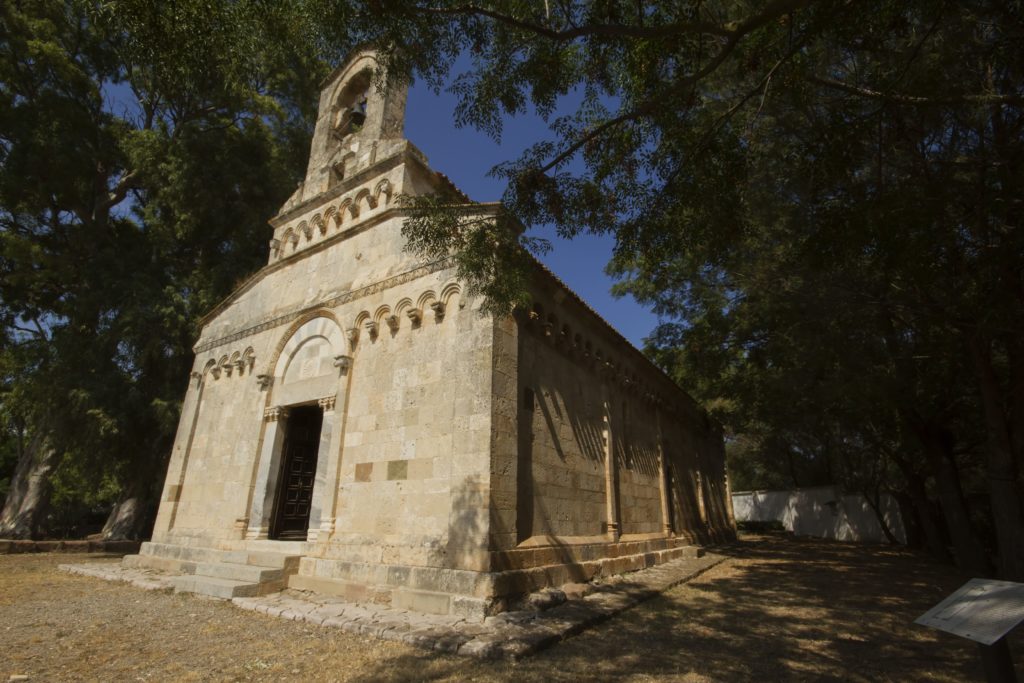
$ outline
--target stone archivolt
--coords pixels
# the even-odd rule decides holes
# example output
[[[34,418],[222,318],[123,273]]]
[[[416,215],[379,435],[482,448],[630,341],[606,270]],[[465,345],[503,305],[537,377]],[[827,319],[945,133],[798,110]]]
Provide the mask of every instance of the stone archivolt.
[[[442,323],[449,304],[454,297],[461,296],[461,285],[453,282],[442,287],[438,296],[432,288],[420,294],[415,303],[408,297],[401,298],[393,307],[386,304],[377,307],[372,314],[366,308],[357,314],[351,327],[346,328],[346,335],[351,348],[355,348],[361,335],[361,330],[365,330],[371,341],[375,342],[380,338],[383,331],[387,330],[391,337],[396,336],[405,325],[414,330],[422,327],[425,321],[432,317],[435,324]],[[404,322],[402,318],[407,318],[409,322]],[[430,311],[429,315],[424,311]]]
[[[346,226],[358,220],[363,206],[372,211],[380,207],[385,207],[391,203],[393,192],[391,181],[385,178],[378,181],[372,188],[364,186],[354,190],[343,197],[337,202],[316,213],[310,218],[301,220],[285,228],[280,238],[270,240],[271,262],[285,258],[300,250],[304,243],[311,243],[316,236],[326,237],[329,233],[342,231]]]

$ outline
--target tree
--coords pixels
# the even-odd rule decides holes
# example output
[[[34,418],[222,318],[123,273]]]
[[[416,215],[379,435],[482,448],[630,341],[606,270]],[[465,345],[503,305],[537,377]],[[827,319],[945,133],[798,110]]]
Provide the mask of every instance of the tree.
[[[198,319],[242,277],[258,267],[265,254],[266,220],[290,193],[303,170],[319,78],[327,71],[319,49],[304,36],[310,18],[292,6],[278,7],[259,2],[179,2],[168,5],[129,0],[109,3],[43,0],[5,4],[0,11],[0,315],[3,323],[3,412],[20,427],[3,435],[36,446],[22,449],[0,528],[0,535],[38,534],[47,503],[45,486],[28,498],[18,495],[41,465],[60,469],[81,498],[90,496],[104,483],[116,496],[107,535],[140,537],[160,487],[190,366]],[[8,524],[18,514],[31,524]]]
[[[502,118],[532,107],[547,116],[568,92],[581,96],[576,112],[551,119],[551,136],[493,171],[510,182],[502,203],[527,229],[551,223],[561,236],[612,232],[618,241],[612,272],[624,279],[619,291],[649,302],[670,323],[653,338],[653,355],[739,426],[761,425],[787,448],[847,457],[854,480],[875,469],[897,485],[938,497],[959,560],[983,568],[987,527],[1001,576],[1024,579],[1024,512],[1021,494],[1024,444],[1024,248],[1021,225],[1022,8],[1007,2],[687,2],[377,2],[354,11],[363,36],[388,46],[389,67],[441,86],[454,55],[469,52],[473,69],[455,79],[458,121],[500,136]],[[435,256],[452,247],[478,291],[492,294],[491,306],[500,312],[520,300],[500,288],[509,271],[494,255],[495,240],[468,238],[474,227],[453,225],[431,198],[407,228],[414,245]],[[984,492],[985,508],[967,502],[978,491]]]

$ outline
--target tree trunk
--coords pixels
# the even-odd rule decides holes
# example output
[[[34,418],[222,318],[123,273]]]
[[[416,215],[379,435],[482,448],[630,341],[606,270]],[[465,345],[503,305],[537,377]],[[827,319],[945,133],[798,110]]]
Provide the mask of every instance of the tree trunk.
[[[969,342],[977,369],[988,440],[987,451],[987,481],[997,541],[999,576],[1008,581],[1024,581],[1024,514],[1021,507],[1021,497],[1018,489],[1015,456],[1013,450],[1013,427],[1010,423],[1002,398],[998,379],[992,365],[990,344],[975,338]]]
[[[971,573],[982,576],[990,576],[992,572],[991,563],[972,526],[954,458],[952,435],[946,430],[928,422],[912,411],[905,411],[903,415],[911,431],[919,440],[935,478],[937,493],[953,546],[955,559],[958,566]]]
[[[153,514],[151,497],[147,495],[149,488],[145,483],[134,482],[113,507],[103,528],[101,534],[102,540],[142,540],[149,535]]]
[[[884,515],[881,510],[880,501],[880,495],[877,491],[871,492],[866,489],[860,492],[874,513],[879,524],[880,528],[891,545],[901,545],[900,541],[895,537],[887,523]]]
[[[0,513],[0,538],[17,539],[35,538],[39,535],[41,526],[49,509],[51,489],[50,476],[59,459],[56,452],[49,444],[45,437],[35,432],[19,455],[18,462],[3,509]]]
[[[908,478],[908,485],[907,494],[914,508],[916,518],[925,538],[926,547],[929,553],[936,558],[948,561],[952,560],[930,500],[926,492],[924,482],[921,478],[915,476],[913,480]]]

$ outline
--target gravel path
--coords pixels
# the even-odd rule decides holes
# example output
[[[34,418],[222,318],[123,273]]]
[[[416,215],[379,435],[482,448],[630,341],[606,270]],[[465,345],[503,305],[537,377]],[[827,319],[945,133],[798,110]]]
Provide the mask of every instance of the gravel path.
[[[732,681],[743,680],[965,681],[983,679],[974,646],[964,640],[913,625],[911,621],[965,580],[954,571],[902,550],[760,536],[748,538],[727,551],[731,558],[692,581],[522,662],[481,662],[237,609],[229,603],[190,596],[152,592],[57,571],[58,563],[111,560],[107,557],[58,554],[0,556],[0,680],[27,674],[32,681],[99,680],[135,681],[430,680],[632,680]],[[1024,631],[1011,640],[1019,672],[1024,673]]]

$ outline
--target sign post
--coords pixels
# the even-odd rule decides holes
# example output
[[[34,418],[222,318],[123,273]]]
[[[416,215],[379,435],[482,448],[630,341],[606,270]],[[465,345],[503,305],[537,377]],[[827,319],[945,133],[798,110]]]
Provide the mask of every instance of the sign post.
[[[971,578],[966,584],[915,620],[917,624],[945,631],[978,642],[986,677],[989,683],[1016,683],[1016,676],[1010,651],[1005,636],[1024,619],[1024,584],[1012,582]]]

